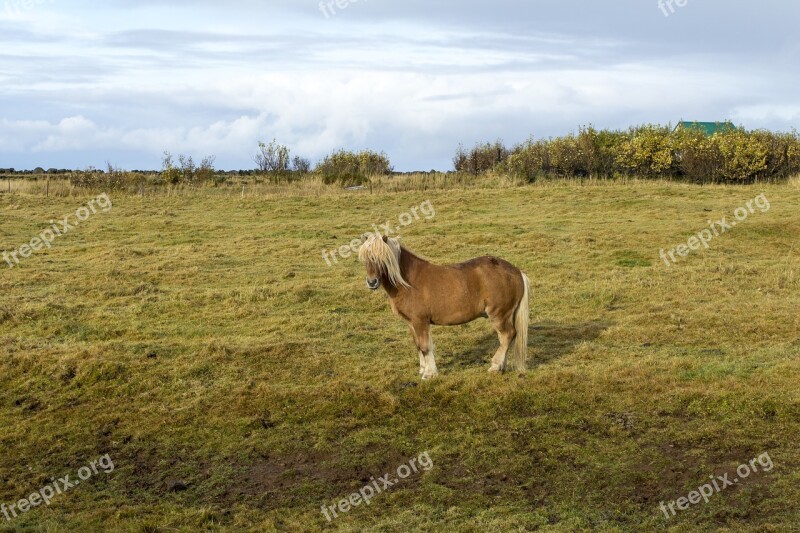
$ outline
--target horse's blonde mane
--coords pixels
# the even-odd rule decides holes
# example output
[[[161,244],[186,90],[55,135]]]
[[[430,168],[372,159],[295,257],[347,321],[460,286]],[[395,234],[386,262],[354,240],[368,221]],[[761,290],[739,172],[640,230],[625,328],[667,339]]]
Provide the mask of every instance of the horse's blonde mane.
[[[359,250],[359,260],[365,263],[369,262],[378,267],[382,273],[386,274],[392,284],[396,287],[403,287],[410,288],[410,285],[404,279],[400,270],[399,260],[401,251],[401,246],[398,240],[393,238],[387,238],[386,241],[379,235],[375,234],[369,234],[362,245]]]

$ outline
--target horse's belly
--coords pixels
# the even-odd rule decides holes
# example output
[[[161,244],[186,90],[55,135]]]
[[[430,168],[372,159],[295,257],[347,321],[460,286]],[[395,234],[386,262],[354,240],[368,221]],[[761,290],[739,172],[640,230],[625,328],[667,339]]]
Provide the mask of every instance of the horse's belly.
[[[484,306],[477,302],[467,301],[450,300],[448,301],[440,301],[432,305],[431,320],[432,324],[437,325],[450,326],[466,324],[478,318],[487,317]]]
[[[448,318],[444,318],[440,320],[432,320],[431,323],[432,325],[441,326],[457,326],[466,324],[471,322],[479,318],[488,318],[487,314],[483,313],[473,317],[470,317],[466,315],[461,317]]]

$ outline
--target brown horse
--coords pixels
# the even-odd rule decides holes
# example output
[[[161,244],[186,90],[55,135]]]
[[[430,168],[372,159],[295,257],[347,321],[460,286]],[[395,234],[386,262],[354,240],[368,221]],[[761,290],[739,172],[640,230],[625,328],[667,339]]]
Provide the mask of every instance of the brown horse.
[[[505,371],[507,353],[512,342],[516,340],[510,367],[522,371],[526,368],[530,281],[523,272],[506,261],[492,257],[480,257],[457,265],[441,266],[426,261],[400,245],[399,240],[374,234],[364,234],[359,252],[359,259],[366,264],[368,289],[375,291],[382,286],[388,295],[392,312],[407,322],[414,338],[420,359],[420,373],[423,379],[430,379],[438,375],[430,329],[432,325],[451,326],[464,324],[481,317],[490,319],[500,341],[500,346],[493,357],[489,372]]]

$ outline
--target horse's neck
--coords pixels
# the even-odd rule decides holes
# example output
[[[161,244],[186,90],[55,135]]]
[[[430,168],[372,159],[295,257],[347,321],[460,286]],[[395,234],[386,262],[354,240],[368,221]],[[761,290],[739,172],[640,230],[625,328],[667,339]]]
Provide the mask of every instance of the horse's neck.
[[[407,276],[414,274],[417,269],[424,265],[430,264],[429,262],[417,256],[413,252],[401,247],[401,252],[400,261],[399,261],[401,273],[406,281],[410,281]]]
[[[421,267],[429,263],[408,250],[401,247],[401,250],[399,262],[400,272],[403,278],[413,286],[414,282],[415,272]],[[409,289],[405,287],[395,287],[385,279],[384,287],[391,298],[395,298],[400,294],[408,291]]]

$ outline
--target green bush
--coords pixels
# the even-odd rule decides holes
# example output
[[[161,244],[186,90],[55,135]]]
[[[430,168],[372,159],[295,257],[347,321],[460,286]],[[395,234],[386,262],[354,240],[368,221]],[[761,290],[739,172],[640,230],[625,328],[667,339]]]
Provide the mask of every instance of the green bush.
[[[548,141],[543,140],[535,141],[531,138],[524,143],[516,146],[512,150],[506,162],[505,171],[514,177],[525,179],[528,181],[534,181],[539,177],[543,176],[550,171],[550,158],[548,145]]]
[[[211,182],[218,183],[214,166],[216,156],[208,156],[203,158],[199,166],[195,162],[192,157],[181,154],[178,157],[178,164],[175,164],[173,156],[170,152],[164,151],[162,159],[162,164],[161,177],[165,183],[174,185],[179,184],[184,184],[195,185],[200,183]]]
[[[346,185],[356,185],[368,182],[371,176],[380,176],[390,174],[393,168],[387,155],[368,150],[357,152],[340,150],[327,156],[317,164],[314,172],[321,175],[326,184],[339,183]]]
[[[466,172],[474,174],[479,174],[494,170],[505,163],[510,154],[509,150],[506,148],[502,141],[498,140],[493,143],[477,144],[468,152],[461,144],[453,160],[455,170],[461,172]]]
[[[721,178],[726,181],[747,181],[766,176],[767,162],[770,147],[763,136],[736,130],[715,135],[713,138],[718,148],[722,164],[720,170]]]
[[[638,128],[632,129],[628,135],[626,140],[617,147],[617,154],[616,161],[619,166],[618,170],[624,173],[647,177],[656,177],[668,175],[673,166],[674,158],[673,146],[670,140],[670,131],[668,127],[647,125]]]
[[[69,175],[69,182],[71,186],[78,188],[92,190],[101,190],[107,192],[134,189],[143,179],[142,175],[135,173],[126,171],[109,164],[107,171],[97,170],[93,169],[86,172],[76,172]]]
[[[584,166],[584,161],[579,150],[577,139],[571,134],[567,136],[551,139],[548,144],[548,151],[550,163],[550,171],[556,175],[561,177],[576,176],[582,176],[586,174]]]

